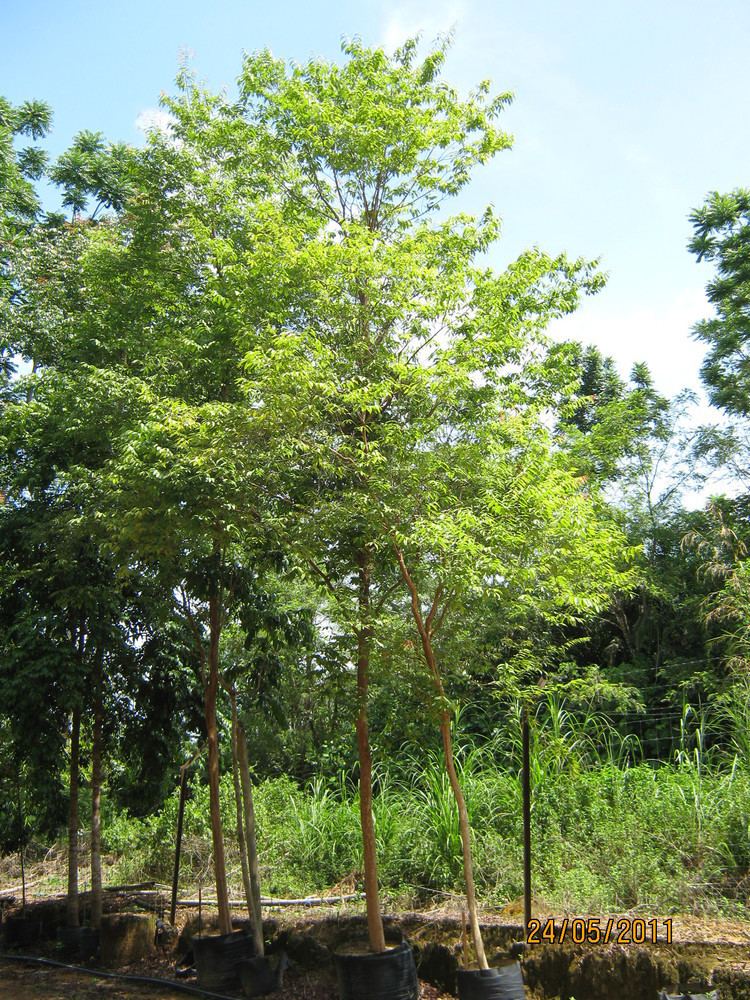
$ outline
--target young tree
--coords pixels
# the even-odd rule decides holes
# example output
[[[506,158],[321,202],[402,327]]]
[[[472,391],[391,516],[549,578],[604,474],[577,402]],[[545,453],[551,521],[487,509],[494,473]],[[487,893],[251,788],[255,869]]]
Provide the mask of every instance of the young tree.
[[[212,838],[221,931],[231,931],[219,797],[219,740],[216,709],[219,693],[221,636],[236,598],[235,585],[244,567],[236,559],[260,559],[262,551],[275,549],[271,519],[264,520],[264,496],[274,493],[274,481],[283,471],[265,437],[255,431],[255,414],[245,403],[241,380],[241,358],[268,312],[282,308],[280,295],[270,304],[266,294],[272,275],[281,276],[279,240],[284,209],[275,202],[272,165],[258,154],[255,133],[227,100],[202,93],[185,74],[179,95],[170,105],[175,124],[171,136],[153,135],[145,151],[107,154],[98,143],[82,138],[83,166],[77,153],[59,166],[55,177],[69,189],[68,203],[77,213],[91,192],[120,213],[87,228],[80,260],[83,298],[68,337],[56,337],[47,365],[76,384],[76,398],[83,400],[78,419],[85,421],[86,402],[92,393],[127,396],[127,410],[102,441],[107,454],[102,464],[81,466],[73,473],[89,495],[88,509],[109,529],[112,547],[125,565],[147,567],[167,590],[179,594],[177,611],[191,627],[199,661],[207,736]],[[108,194],[109,167],[122,183],[120,202]]]
[[[535,379],[532,343],[550,317],[573,309],[579,294],[601,284],[590,265],[530,250],[499,276],[478,263],[498,234],[498,223],[489,209],[481,218],[438,216],[444,202],[464,188],[475,168],[511,142],[494,122],[510,97],[491,97],[487,82],[464,99],[438,78],[447,52],[444,45],[418,62],[416,42],[410,42],[392,56],[354,42],[345,44],[343,66],[314,62],[289,70],[266,54],[247,59],[241,80],[246,105],[262,125],[275,154],[293,164],[285,191],[291,202],[308,206],[319,218],[318,238],[295,248],[291,268],[300,288],[296,313],[246,356],[249,395],[270,436],[278,431],[290,411],[302,422],[289,444],[296,462],[310,471],[288,502],[297,520],[291,533],[297,553],[330,596],[332,618],[349,637],[358,690],[357,736],[360,764],[360,804],[370,947],[377,952],[385,949],[379,906],[372,796],[368,704],[369,677],[400,580],[392,549],[399,512],[420,497],[433,504],[415,465],[406,472],[405,455],[441,463],[441,447],[464,435],[472,456],[486,444],[482,429],[491,421],[502,438],[503,421],[526,403],[525,379]],[[443,532],[450,536],[450,516],[446,513]]]
[[[465,630],[465,609],[473,604],[479,610],[475,626],[498,608],[485,600],[494,589],[501,603],[517,610],[526,607],[538,619],[556,623],[580,622],[605,605],[614,588],[628,586],[626,542],[600,499],[564,468],[552,452],[542,425],[532,423],[515,436],[489,407],[483,423],[476,415],[463,427],[454,417],[441,442],[418,442],[389,464],[389,481],[384,482],[384,529],[389,531],[393,551],[410,598],[411,612],[432,685],[446,766],[458,811],[470,928],[480,968],[488,968],[478,920],[468,813],[454,761],[451,727],[453,708],[445,684],[441,662],[450,659],[453,618]]]

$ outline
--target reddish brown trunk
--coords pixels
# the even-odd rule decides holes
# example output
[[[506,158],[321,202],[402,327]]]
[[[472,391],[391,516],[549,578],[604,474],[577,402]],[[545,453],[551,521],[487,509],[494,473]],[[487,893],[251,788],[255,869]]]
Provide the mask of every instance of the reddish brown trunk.
[[[94,711],[92,753],[92,772],[91,857],[91,926],[95,929],[99,929],[101,924],[102,908],[101,828],[102,747],[103,698],[102,653],[97,653],[96,671],[94,678]]]
[[[459,826],[462,845],[463,867],[470,926],[478,963],[480,970],[488,968],[479,922],[474,880],[470,825],[465,800],[456,770],[452,744],[450,713],[444,707],[440,713],[440,729],[446,768],[459,815]],[[402,552],[396,547],[396,553],[403,578],[410,592],[412,613],[420,638],[425,659],[431,674],[438,698],[445,705],[445,692],[431,639],[432,620],[437,609],[439,591],[426,622],[422,615],[417,587],[408,570]]]
[[[369,740],[368,709],[369,665],[373,630],[369,624],[370,600],[370,585],[369,560],[365,550],[360,553],[359,566],[359,603],[360,619],[363,623],[357,634],[357,672],[358,714],[356,726],[360,771],[360,817],[362,833],[367,920],[370,947],[373,952],[384,952],[386,948],[379,898],[376,844],[372,807],[372,764]]]
[[[71,728],[68,834],[68,876],[66,910],[66,922],[69,927],[79,927],[78,864],[78,831],[79,815],[78,810],[79,788],[80,728],[81,709],[77,707],[73,710]]]
[[[204,699],[208,754],[209,800],[219,928],[221,934],[229,934],[232,928],[227,883],[220,805],[219,748],[216,706],[219,677],[220,610],[218,596],[214,593],[209,600],[210,635],[208,665],[208,673]]]

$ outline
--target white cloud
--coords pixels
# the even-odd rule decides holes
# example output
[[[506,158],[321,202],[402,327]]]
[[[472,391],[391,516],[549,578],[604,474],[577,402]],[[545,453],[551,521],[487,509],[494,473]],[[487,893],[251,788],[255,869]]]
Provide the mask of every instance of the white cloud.
[[[429,3],[418,0],[411,0],[389,10],[382,33],[382,44],[387,51],[393,51],[408,39],[420,33],[427,43],[434,41],[440,34],[445,34],[460,23],[465,13],[465,5],[463,0],[445,0]]]
[[[172,128],[173,118],[170,113],[160,108],[144,108],[137,116],[134,123],[136,128],[145,134],[154,131],[158,132],[164,135],[170,135]]]
[[[643,306],[624,306],[608,299],[606,289],[598,299],[585,301],[577,312],[552,324],[548,332],[555,339],[573,339],[597,346],[606,354],[614,357],[622,373],[627,375],[635,362],[646,361],[659,390],[672,396],[684,387],[699,390],[699,370],[706,348],[690,336],[690,331],[697,321],[711,314],[711,309],[702,290],[691,289],[682,291],[667,301]]]

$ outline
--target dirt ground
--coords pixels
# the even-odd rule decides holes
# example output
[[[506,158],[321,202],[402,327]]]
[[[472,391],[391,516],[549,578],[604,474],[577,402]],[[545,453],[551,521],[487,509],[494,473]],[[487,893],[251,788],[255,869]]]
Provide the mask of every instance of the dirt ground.
[[[11,1000],[148,1000],[183,1000],[191,994],[153,987],[140,987],[130,984],[108,980],[99,980],[87,975],[55,969],[10,963],[0,959],[0,998]],[[281,1000],[333,1000],[338,996],[334,980],[323,973],[298,973],[288,973],[283,990],[273,996]],[[454,1000],[449,994],[444,994],[428,983],[420,983],[420,1000]]]
[[[147,1000],[179,1000],[191,994],[166,987],[141,986],[116,980],[104,980],[76,972],[0,959],[0,1000]],[[649,962],[658,960],[678,968],[681,962],[697,968],[746,958],[750,950],[750,921],[674,915],[672,944],[648,947]],[[358,902],[344,904],[269,910],[267,932],[270,938],[291,928],[313,936],[332,948],[344,928],[364,924],[363,906]],[[444,906],[413,912],[402,912],[390,920],[418,947],[434,942],[454,952],[461,935],[462,910]],[[287,972],[283,989],[275,995],[280,1000],[335,1000],[338,992],[332,970],[296,964]],[[523,936],[523,907],[518,900],[501,909],[483,912],[482,921],[489,957],[505,955],[510,944]],[[177,951],[161,951],[122,971],[134,975],[174,979]],[[153,894],[133,892],[108,894],[106,910],[118,912],[154,903]],[[603,949],[583,947],[567,956],[570,975],[584,961],[606,963]],[[177,924],[183,938],[197,931],[198,914],[194,906],[178,909]],[[545,950],[534,947],[527,952],[525,966],[531,982],[544,973]],[[452,995],[431,984],[421,982],[421,1000],[450,1000]],[[541,901],[535,900],[534,912],[539,918],[573,916],[554,912]],[[211,930],[216,915],[209,903],[202,908],[202,930]],[[60,957],[53,944],[32,949],[35,954],[53,958]],[[16,909],[6,896],[0,903],[11,912]],[[611,976],[609,965],[602,965],[602,976]],[[62,897],[57,895],[55,905],[61,905]],[[558,957],[565,949],[556,945]],[[194,985],[196,979],[180,981]],[[54,901],[47,895],[46,906]]]
[[[0,961],[0,997],[9,1000],[144,1000],[159,997],[163,1000],[184,1000],[188,994],[169,991],[157,992],[153,989],[135,987],[108,981],[95,980],[89,976],[45,968],[26,966]]]

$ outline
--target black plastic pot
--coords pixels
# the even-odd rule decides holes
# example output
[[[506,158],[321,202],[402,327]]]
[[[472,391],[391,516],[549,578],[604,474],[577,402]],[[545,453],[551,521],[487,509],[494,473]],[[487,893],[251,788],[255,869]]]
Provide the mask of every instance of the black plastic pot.
[[[59,927],[57,931],[57,939],[67,957],[83,961],[87,961],[97,955],[99,950],[99,931],[89,927]]]
[[[283,974],[288,965],[288,959],[285,952],[268,956],[257,956],[240,963],[240,978],[244,996],[249,997],[264,996],[281,988],[283,981]]]
[[[525,995],[520,963],[516,962],[497,968],[492,968],[484,970],[467,970],[459,969],[457,973],[457,983],[459,1000],[524,1000]]]
[[[5,945],[11,947],[26,947],[37,943],[42,936],[42,921],[36,917],[10,916],[5,919],[3,927]]]
[[[255,950],[252,938],[242,930],[225,935],[193,936],[192,943],[198,982],[201,987],[213,990],[232,989],[240,986],[240,964],[255,956]]]
[[[406,941],[383,953],[349,955],[345,953],[335,953],[334,957],[341,1000],[417,1000],[419,991],[416,967],[412,948]]]

